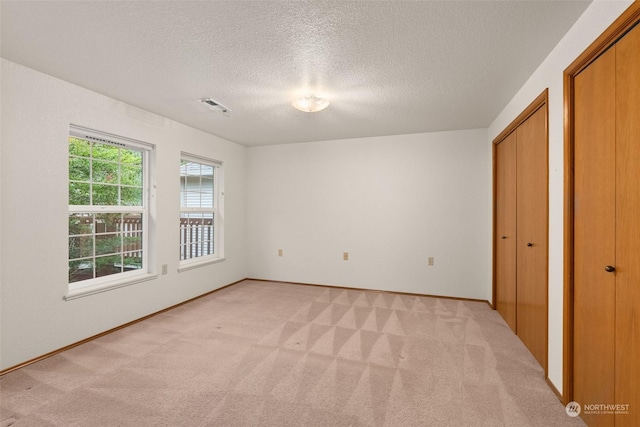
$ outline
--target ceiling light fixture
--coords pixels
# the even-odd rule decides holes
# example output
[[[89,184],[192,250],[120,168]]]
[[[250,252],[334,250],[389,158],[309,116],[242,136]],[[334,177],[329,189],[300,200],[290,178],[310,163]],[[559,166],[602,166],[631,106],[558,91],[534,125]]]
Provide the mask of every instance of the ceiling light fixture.
[[[297,109],[304,112],[315,112],[320,111],[324,109],[329,105],[329,101],[325,98],[317,97],[314,95],[306,95],[308,96],[298,98],[293,101],[292,105]]]
[[[230,113],[231,111],[230,109],[211,98],[205,98],[200,100],[200,102],[204,104],[213,111],[225,113]]]

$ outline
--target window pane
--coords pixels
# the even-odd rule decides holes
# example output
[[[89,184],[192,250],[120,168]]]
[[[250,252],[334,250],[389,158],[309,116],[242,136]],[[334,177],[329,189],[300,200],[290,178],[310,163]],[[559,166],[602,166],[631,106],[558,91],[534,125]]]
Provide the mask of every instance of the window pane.
[[[108,213],[106,214],[96,214],[95,225],[96,234],[111,233],[118,232],[121,230],[122,218],[122,213]]]
[[[69,269],[69,279],[70,283],[143,268],[142,264],[143,254],[143,219],[141,213],[95,213],[91,214],[71,213],[69,217]]]
[[[76,181],[90,181],[90,163],[89,159],[77,157],[69,157],[69,179]]]
[[[69,237],[69,259],[73,259],[84,258],[93,256],[93,236],[77,236],[75,237]]]
[[[121,184],[124,185],[142,186],[142,168],[137,166],[133,166],[123,165],[121,168]]]
[[[96,277],[101,277],[114,274],[121,273],[123,264],[122,259],[122,255],[121,254],[117,255],[113,255],[101,257],[95,259],[96,269]]]
[[[87,141],[81,139],[70,137],[69,140],[69,153],[70,155],[86,157],[90,157],[91,153],[91,143]]]
[[[180,259],[185,260],[202,256],[213,254],[214,229],[213,224],[213,214],[210,212],[182,212],[180,223]]]
[[[213,208],[213,192],[214,190],[213,179],[203,177],[201,183],[201,207],[208,208]]]
[[[190,191],[185,193],[185,207],[201,207],[200,194],[201,193]]]
[[[94,278],[93,263],[91,259],[84,260],[69,261],[69,283],[90,279]]]
[[[142,166],[142,158],[143,160],[142,152],[133,150],[121,149],[121,163],[125,164],[132,165]]]
[[[212,178],[213,176],[213,170],[214,170],[213,166],[204,164],[201,165],[201,170],[200,175],[203,177],[208,177]]]
[[[94,159],[104,160],[108,160],[118,162],[120,155],[120,148],[111,145],[98,143],[94,143],[93,148],[92,155]]]
[[[93,229],[92,227],[93,223],[93,214],[75,213],[71,213],[69,216],[69,235],[91,234]]]
[[[213,179],[208,177],[202,177],[201,182],[201,191],[204,192],[209,193],[213,193]]]
[[[209,193],[202,193],[201,196],[201,202],[200,207],[205,208],[213,208],[213,194]]]
[[[117,184],[119,180],[118,178],[119,172],[119,164],[110,162],[98,161],[93,161],[92,180],[93,182],[97,182],[110,183]]]
[[[141,264],[142,254],[142,241],[143,243],[142,234],[142,218],[140,214],[128,214],[130,215],[125,215],[122,226],[123,236],[123,250],[125,253],[125,265],[138,265],[138,261],[131,261],[131,259],[140,260]],[[141,268],[141,265],[137,268]]]
[[[142,268],[142,259],[141,254],[140,252],[140,256],[135,256],[135,254],[131,254],[125,253],[124,258],[124,269],[125,271],[129,270],[140,269]]]
[[[142,250],[142,234],[138,232],[126,232],[123,238],[124,247],[124,251],[134,251],[134,252]]]
[[[95,254],[96,256],[101,255],[119,253],[122,251],[122,234],[103,234],[96,236],[95,246],[96,244]]]
[[[193,176],[200,176],[200,169],[201,165],[198,163],[190,162],[184,166],[184,168],[186,175]]]
[[[70,182],[69,185],[69,205],[90,205],[90,185],[86,183]]]
[[[101,184],[93,184],[93,205],[118,205],[118,186]]]
[[[139,206],[143,205],[142,198],[142,188],[138,187],[121,187],[121,197],[120,206]]]

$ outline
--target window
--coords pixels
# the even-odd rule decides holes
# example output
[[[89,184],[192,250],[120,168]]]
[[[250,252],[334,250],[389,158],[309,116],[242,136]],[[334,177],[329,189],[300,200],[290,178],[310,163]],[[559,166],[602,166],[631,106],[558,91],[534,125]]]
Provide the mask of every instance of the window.
[[[69,291],[96,285],[107,287],[117,280],[135,280],[137,276],[148,273],[148,207],[149,157],[152,147],[147,144],[72,126],[68,140],[69,160],[69,206],[68,237],[69,241],[68,264]]]
[[[221,163],[182,153],[181,157],[180,172],[180,233],[179,252],[181,267],[199,264],[222,258],[221,207]]]

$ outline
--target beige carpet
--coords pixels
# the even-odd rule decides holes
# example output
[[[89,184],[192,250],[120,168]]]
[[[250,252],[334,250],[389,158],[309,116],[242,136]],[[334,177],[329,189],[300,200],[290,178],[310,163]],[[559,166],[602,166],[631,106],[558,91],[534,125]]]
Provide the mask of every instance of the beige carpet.
[[[565,426],[584,425],[579,419],[567,417],[565,409],[545,383],[542,369],[496,312],[484,303],[265,282],[245,281],[132,326],[0,377],[0,426],[408,426]]]

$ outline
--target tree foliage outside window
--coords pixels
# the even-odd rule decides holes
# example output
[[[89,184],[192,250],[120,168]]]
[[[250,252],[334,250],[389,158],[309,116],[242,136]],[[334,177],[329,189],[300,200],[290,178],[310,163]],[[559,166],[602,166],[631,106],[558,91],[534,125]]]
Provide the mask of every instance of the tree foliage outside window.
[[[144,150],[120,144],[94,141],[73,136],[69,136],[69,284],[139,269],[143,267],[144,192]]]

